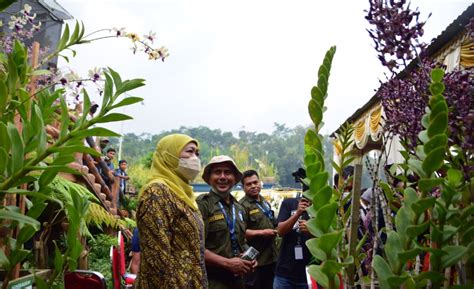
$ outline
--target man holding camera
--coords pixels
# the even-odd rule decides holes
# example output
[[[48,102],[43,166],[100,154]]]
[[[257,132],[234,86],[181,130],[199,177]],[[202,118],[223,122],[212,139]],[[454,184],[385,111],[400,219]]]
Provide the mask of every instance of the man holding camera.
[[[246,224],[244,207],[230,194],[235,184],[239,182],[242,178],[242,174],[238,169],[233,160],[227,156],[216,156],[211,159],[209,163],[204,169],[202,177],[206,183],[210,184],[211,189],[209,193],[201,195],[197,199],[198,206],[203,218],[205,229],[205,249],[204,256],[208,278],[209,289],[243,289],[244,285],[242,276],[254,270],[257,264],[256,260],[251,261],[241,258],[242,254],[248,247],[245,238]]]
[[[243,173],[242,181],[243,189],[246,195],[239,202],[245,207],[247,214],[247,225],[246,236],[249,245],[257,249],[260,253],[258,257],[258,266],[255,272],[244,275],[246,289],[272,289],[274,275],[275,265],[277,254],[274,242],[278,232],[275,230],[276,220],[270,205],[260,194],[261,190],[261,183],[258,174],[255,170],[248,170]]]
[[[273,289],[307,289],[306,267],[309,263],[311,254],[306,246],[306,241],[311,238],[306,223],[309,218],[309,216],[306,210],[310,205],[310,201],[303,197],[299,196],[296,198],[287,198],[282,202],[277,220],[278,224],[277,228],[279,236],[282,236],[281,248],[275,271],[274,285]],[[301,181],[307,176],[303,168],[292,174],[297,182],[302,182],[304,192],[308,187]]]

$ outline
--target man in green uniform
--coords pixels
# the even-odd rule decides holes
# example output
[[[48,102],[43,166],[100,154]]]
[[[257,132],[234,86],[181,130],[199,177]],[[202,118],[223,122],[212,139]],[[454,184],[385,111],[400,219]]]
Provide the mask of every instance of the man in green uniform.
[[[216,156],[211,159],[209,163],[204,169],[202,178],[210,185],[211,189],[209,193],[199,196],[197,199],[198,206],[201,212],[205,227],[205,250],[204,254],[209,284],[209,289],[244,289],[242,276],[254,270],[258,262],[243,260],[239,256],[248,248],[245,237],[246,225],[245,214],[245,210],[230,193],[235,184],[241,180],[242,174],[236,166],[234,161],[229,156]]]
[[[239,202],[245,207],[247,214],[247,225],[246,236],[249,245],[257,249],[261,253],[258,257],[258,266],[255,272],[245,275],[245,289],[272,289],[273,285],[274,273],[277,256],[275,245],[275,238],[277,234],[274,214],[269,203],[260,195],[261,187],[261,183],[258,174],[255,170],[248,170],[243,173],[242,181],[243,189],[246,195]]]

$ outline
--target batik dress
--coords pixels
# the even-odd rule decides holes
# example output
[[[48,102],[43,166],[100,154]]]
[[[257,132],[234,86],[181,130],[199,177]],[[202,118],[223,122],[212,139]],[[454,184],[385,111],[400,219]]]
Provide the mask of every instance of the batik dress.
[[[141,259],[139,273],[134,288],[146,289],[165,288],[208,288],[204,257],[203,222],[199,211],[194,210],[182,200],[172,193],[168,187],[160,183],[155,183],[146,188],[141,194],[137,210],[137,222],[139,233],[141,252]]]

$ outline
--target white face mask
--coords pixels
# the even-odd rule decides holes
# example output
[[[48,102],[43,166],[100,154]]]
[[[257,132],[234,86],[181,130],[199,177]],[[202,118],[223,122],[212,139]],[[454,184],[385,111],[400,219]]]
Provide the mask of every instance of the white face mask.
[[[192,181],[199,173],[201,169],[201,163],[200,159],[196,156],[193,156],[189,158],[180,158],[179,160],[178,167],[177,169],[179,173],[189,181]]]

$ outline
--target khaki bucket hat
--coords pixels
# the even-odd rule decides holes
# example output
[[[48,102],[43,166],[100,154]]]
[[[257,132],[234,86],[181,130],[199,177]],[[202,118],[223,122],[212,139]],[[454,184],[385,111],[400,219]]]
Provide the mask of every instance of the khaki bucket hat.
[[[233,159],[228,156],[224,155],[220,155],[218,156],[214,156],[209,162],[204,169],[202,177],[205,182],[209,184],[209,179],[212,167],[216,164],[225,163],[230,163],[232,166],[234,170],[236,177],[236,183],[240,182],[242,178],[242,174],[237,167]]]

